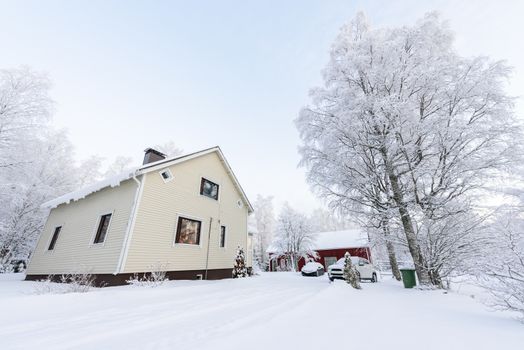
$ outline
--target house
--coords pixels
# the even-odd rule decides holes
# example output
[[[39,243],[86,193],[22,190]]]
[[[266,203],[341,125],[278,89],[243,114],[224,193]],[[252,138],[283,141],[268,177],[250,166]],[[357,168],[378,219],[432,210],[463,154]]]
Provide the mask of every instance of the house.
[[[371,261],[371,253],[367,234],[358,229],[315,233],[315,242],[312,248],[318,255],[315,257],[310,257],[309,260],[317,261],[323,265],[326,270],[328,266],[334,264],[338,259],[343,258],[346,252],[349,252],[351,256],[358,256]],[[270,266],[270,271],[287,270],[291,268],[290,260],[284,255],[277,254],[275,250],[270,247],[267,252],[269,253],[271,263]],[[303,257],[298,262],[298,269],[300,270],[306,262]]]
[[[169,279],[217,279],[231,277],[237,246],[241,247],[247,252],[246,265],[252,267],[251,241],[248,232],[248,215],[253,212],[253,208],[219,147],[214,147],[194,153],[167,159],[165,155],[153,149],[146,149],[143,165],[75,192],[70,193],[43,204],[51,210],[27,269],[27,280],[37,280],[52,275],[89,272],[94,276],[97,285],[122,285],[135,273],[139,274],[160,269],[166,272]]]

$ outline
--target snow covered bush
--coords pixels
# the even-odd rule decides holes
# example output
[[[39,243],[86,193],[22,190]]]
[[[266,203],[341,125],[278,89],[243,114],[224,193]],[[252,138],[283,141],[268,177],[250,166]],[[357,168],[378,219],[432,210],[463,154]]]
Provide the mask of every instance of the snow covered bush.
[[[156,287],[161,285],[167,280],[167,268],[168,264],[157,263],[157,264],[151,266],[150,271],[141,275],[137,273],[134,274],[133,277],[125,282],[133,286],[150,287]]]
[[[91,273],[85,272],[78,273],[64,274],[57,276],[53,275],[49,275],[45,280],[41,280],[36,283],[34,287],[34,294],[55,294],[78,293],[87,293],[94,285],[95,278]]]
[[[84,293],[89,291],[94,285],[95,277],[90,273],[75,273],[71,274],[64,274],[60,276],[60,282],[66,284],[68,288],[67,287],[67,292],[72,293]]]
[[[239,245],[237,249],[237,254],[235,259],[235,263],[233,268],[232,277],[235,278],[240,278],[247,277],[248,275],[248,271],[245,264],[245,255],[243,250]]]
[[[345,252],[344,268],[343,275],[346,282],[356,289],[361,289],[361,286],[360,286],[358,273],[355,267],[353,266],[349,252]]]

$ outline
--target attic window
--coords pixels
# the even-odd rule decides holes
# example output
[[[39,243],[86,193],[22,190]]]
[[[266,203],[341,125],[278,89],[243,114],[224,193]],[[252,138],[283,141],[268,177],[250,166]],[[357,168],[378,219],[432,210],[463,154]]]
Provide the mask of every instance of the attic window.
[[[170,170],[171,169],[163,169],[165,170],[161,170],[159,173],[165,183],[166,183],[172,180],[173,178],[172,174]]]
[[[200,194],[216,200],[218,200],[219,186],[219,185],[204,178],[201,179]]]

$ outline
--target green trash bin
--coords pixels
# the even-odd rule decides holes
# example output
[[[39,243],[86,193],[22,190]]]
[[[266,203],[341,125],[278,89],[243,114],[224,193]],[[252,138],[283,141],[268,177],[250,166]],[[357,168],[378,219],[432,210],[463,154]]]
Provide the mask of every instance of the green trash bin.
[[[417,285],[416,284],[416,280],[415,269],[407,268],[403,269],[400,269],[400,270],[402,277],[403,284],[405,288],[412,288]]]

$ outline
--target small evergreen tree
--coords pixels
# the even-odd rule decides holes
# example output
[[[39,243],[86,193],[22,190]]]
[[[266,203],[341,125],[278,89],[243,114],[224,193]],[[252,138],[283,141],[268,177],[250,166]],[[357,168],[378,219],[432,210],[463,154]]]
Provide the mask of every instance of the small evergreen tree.
[[[235,260],[235,265],[234,265],[232,277],[234,278],[238,278],[247,277],[248,274],[247,269],[245,265],[245,257],[243,249],[239,246],[238,246],[237,250],[237,254]]]
[[[361,286],[360,286],[358,273],[353,265],[351,261],[351,257],[348,251],[345,253],[344,274],[344,278],[346,282],[356,289],[361,289]]]

